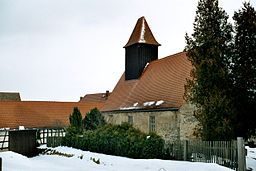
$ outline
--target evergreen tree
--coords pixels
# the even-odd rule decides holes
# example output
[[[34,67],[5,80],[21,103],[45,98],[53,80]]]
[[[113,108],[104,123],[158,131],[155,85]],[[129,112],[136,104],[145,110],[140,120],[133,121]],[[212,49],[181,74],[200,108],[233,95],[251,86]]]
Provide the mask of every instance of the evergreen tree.
[[[203,139],[208,140],[224,140],[234,138],[233,124],[234,123],[232,102],[230,93],[229,66],[231,53],[232,33],[232,25],[228,23],[228,16],[223,9],[219,7],[218,0],[199,0],[195,17],[193,33],[190,38],[186,33],[186,46],[185,51],[187,51],[188,58],[191,62],[193,66],[191,73],[191,79],[187,80],[185,97],[187,101],[196,105],[197,109],[194,116],[200,121],[200,133]]]
[[[256,66],[256,12],[254,8],[248,3],[244,3],[243,8],[234,14],[233,18],[235,21],[235,34],[234,53],[232,61],[234,65],[232,70],[234,86],[235,86],[234,93],[234,97],[236,97],[235,104],[238,113],[237,116],[237,130],[238,136],[242,136],[246,138],[251,135],[255,135],[256,121]]]
[[[87,130],[95,130],[97,127],[105,124],[105,121],[100,111],[96,108],[92,109],[90,112],[89,111],[86,115],[83,121],[84,128]]]
[[[78,107],[74,107],[73,112],[69,117],[70,125],[69,129],[67,130],[70,132],[77,133],[81,133],[82,131],[82,116],[80,110],[79,111]]]

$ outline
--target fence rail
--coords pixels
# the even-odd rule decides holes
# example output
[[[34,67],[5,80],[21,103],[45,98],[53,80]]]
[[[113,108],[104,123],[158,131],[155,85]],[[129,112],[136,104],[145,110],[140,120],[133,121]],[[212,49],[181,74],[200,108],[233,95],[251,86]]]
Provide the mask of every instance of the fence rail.
[[[55,146],[60,145],[61,139],[61,138],[65,136],[65,130],[62,128],[57,128],[53,129],[37,129],[37,136],[36,138],[39,145],[48,144],[51,146]],[[3,129],[1,130],[0,131],[0,150],[9,150],[9,129]]]
[[[9,130],[7,129],[1,129],[0,132],[0,150],[8,150],[9,144]]]
[[[166,148],[167,148],[169,152],[171,157],[177,160],[183,160],[197,162],[214,163],[231,168],[232,169],[236,169],[237,167],[237,141],[178,141],[180,142],[175,142],[167,145]]]
[[[51,142],[56,140],[52,140],[53,138],[51,137],[60,137],[58,138],[54,138],[56,139],[60,139],[65,136],[65,130],[63,129],[38,129],[37,136],[38,136],[37,139],[41,145],[44,144],[48,144],[48,141],[52,141],[49,143],[53,143]]]
[[[169,143],[165,145],[166,150],[169,155],[170,159],[191,161],[194,162],[217,163],[218,164],[236,170],[241,171],[245,170],[245,153],[244,141],[241,141],[238,137],[237,141],[180,141],[172,143]],[[37,129],[37,141],[40,145],[47,144],[47,146],[54,147],[59,146],[63,137],[65,136],[65,129]],[[0,130],[0,150],[9,150],[9,130],[5,129],[6,130]]]

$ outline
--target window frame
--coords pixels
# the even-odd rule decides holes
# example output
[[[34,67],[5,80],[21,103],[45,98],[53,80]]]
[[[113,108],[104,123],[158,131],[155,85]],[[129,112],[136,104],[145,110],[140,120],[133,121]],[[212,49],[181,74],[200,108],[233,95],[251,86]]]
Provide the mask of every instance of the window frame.
[[[154,115],[150,115],[149,118],[149,132],[156,132],[156,117]]]

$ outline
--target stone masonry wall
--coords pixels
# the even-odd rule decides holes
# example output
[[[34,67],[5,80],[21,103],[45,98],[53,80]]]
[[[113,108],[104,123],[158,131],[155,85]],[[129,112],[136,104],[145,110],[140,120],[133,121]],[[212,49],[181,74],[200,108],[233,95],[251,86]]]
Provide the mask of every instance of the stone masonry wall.
[[[137,128],[146,133],[149,133],[149,120],[150,116],[155,116],[155,121],[156,123],[155,128],[156,128],[155,132],[159,135],[163,137],[166,141],[171,142],[179,140],[195,139],[194,132],[195,127],[198,123],[194,116],[193,117],[194,106],[186,104],[181,107],[179,111],[153,111],[141,112],[135,111],[137,112],[131,111],[132,112],[127,111],[123,112],[103,112],[103,115],[107,123],[116,124],[120,124],[124,122],[128,122],[128,116],[133,116],[133,127]]]
[[[197,138],[199,138],[195,136],[195,129],[198,124],[199,124],[198,120],[194,117],[195,106],[190,104],[184,104],[179,110],[179,114],[178,114],[180,118],[179,117],[180,125],[180,140],[192,140]]]

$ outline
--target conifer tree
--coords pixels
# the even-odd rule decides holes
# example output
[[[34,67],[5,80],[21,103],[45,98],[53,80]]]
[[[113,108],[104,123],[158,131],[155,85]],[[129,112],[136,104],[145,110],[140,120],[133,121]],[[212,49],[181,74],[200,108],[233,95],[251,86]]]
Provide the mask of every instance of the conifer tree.
[[[185,97],[187,101],[196,105],[197,107],[195,114],[200,123],[200,133],[203,139],[208,140],[224,140],[234,138],[233,124],[234,123],[232,101],[230,96],[230,92],[229,65],[231,54],[232,32],[232,25],[228,21],[228,16],[223,9],[219,7],[218,0],[199,0],[195,17],[193,33],[190,38],[186,33],[186,44],[185,51],[187,51],[188,58],[191,62],[193,66],[191,73],[191,79],[187,80]]]
[[[88,130],[95,130],[97,127],[105,124],[105,121],[100,111],[96,108],[93,109],[89,112],[88,112],[83,120],[83,124],[85,129]]]
[[[80,110],[79,111],[78,107],[74,107],[72,114],[69,116],[70,126],[69,131],[75,133],[81,133],[82,129],[82,116]]]
[[[244,3],[242,9],[238,10],[234,15],[233,18],[235,22],[235,34],[234,53],[232,62],[234,63],[232,70],[234,86],[235,86],[234,93],[236,108],[238,113],[237,116],[237,130],[238,136],[242,136],[246,138],[251,135],[255,135],[256,121],[256,66],[256,12],[250,3]]]

